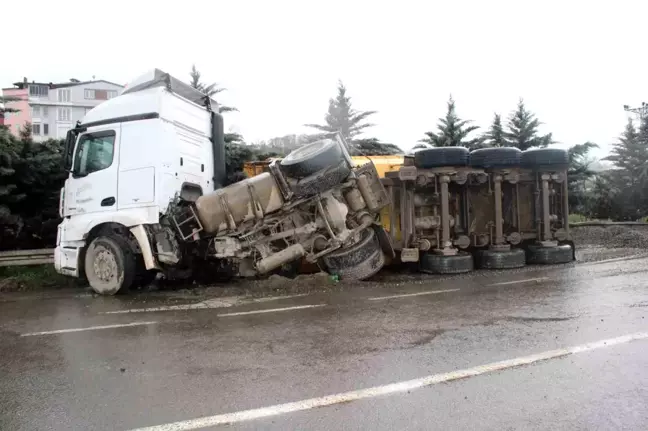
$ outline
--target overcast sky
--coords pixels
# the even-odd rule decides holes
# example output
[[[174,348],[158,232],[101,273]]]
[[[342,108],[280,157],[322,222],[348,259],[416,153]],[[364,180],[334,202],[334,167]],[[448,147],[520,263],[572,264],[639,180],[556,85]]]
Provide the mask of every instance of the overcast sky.
[[[238,107],[241,113],[226,115],[227,125],[240,131],[248,141],[307,131],[301,124],[321,122],[339,79],[343,80],[357,109],[379,111],[372,119],[377,125],[366,134],[409,149],[443,115],[449,94],[455,98],[459,115],[487,128],[495,111],[507,115],[521,97],[564,147],[591,140],[606,148],[621,132],[627,119],[623,104],[637,105],[648,99],[646,18],[648,14],[648,1],[523,1],[453,1],[305,0],[179,2],[119,1],[24,1],[2,19],[5,44],[0,62],[0,85],[5,87],[25,76],[30,80],[50,82],[70,79],[103,79],[123,83],[155,67],[185,80],[194,61],[207,82],[216,81],[228,89],[221,101]]]

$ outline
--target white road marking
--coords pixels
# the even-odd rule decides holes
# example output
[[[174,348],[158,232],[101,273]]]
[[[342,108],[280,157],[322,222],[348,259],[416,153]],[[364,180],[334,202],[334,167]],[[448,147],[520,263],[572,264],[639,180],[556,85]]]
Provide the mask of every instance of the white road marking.
[[[373,301],[385,300],[390,299],[408,297],[412,297],[426,295],[438,294],[458,291],[461,289],[448,289],[446,290],[431,291],[406,294],[402,294],[386,296],[368,298],[368,300]]]
[[[523,366],[547,360],[559,358],[592,350],[648,338],[648,332],[641,332],[618,337],[540,353],[492,363],[446,373],[431,375],[416,379],[363,389],[266,407],[210,416],[154,426],[135,429],[130,431],[183,431],[253,420],[359,400],[405,392],[437,384]]]
[[[145,308],[140,308],[102,312],[98,314],[122,314],[135,313],[154,312],[169,311],[192,310],[199,310],[231,307],[237,305],[243,305],[247,303],[261,303],[305,296],[309,294],[297,294],[295,295],[288,295],[273,297],[267,297],[248,299],[241,297],[229,297],[209,299],[198,303],[164,306]]]
[[[529,282],[534,281],[544,281],[550,279],[547,277],[543,277],[539,278],[535,278],[520,280],[496,283],[488,285],[488,287],[494,286],[498,286],[516,284]]]
[[[247,315],[258,314],[287,311],[305,309],[311,308],[322,307],[326,306],[326,304],[317,304],[315,305],[308,305],[287,307],[281,308],[267,309],[239,312],[217,314],[217,317],[229,317]]]
[[[216,300],[207,300],[199,303],[165,306],[146,308],[134,309],[118,310],[99,313],[102,314],[119,314],[136,313],[153,312],[168,311],[191,310],[203,309],[220,308],[226,308],[235,305],[231,302],[214,299]]]
[[[263,302],[274,301],[284,299],[295,298],[300,297],[307,296],[310,294],[306,293],[301,294],[287,295],[272,297],[265,297],[255,298],[251,301],[254,302]]]
[[[95,330],[108,329],[137,326],[157,324],[157,321],[148,321],[146,322],[134,322],[126,324],[117,324],[111,325],[95,326],[83,328],[76,328],[47,331],[28,333],[21,334],[21,337],[34,336],[47,335],[67,333],[79,332]]]

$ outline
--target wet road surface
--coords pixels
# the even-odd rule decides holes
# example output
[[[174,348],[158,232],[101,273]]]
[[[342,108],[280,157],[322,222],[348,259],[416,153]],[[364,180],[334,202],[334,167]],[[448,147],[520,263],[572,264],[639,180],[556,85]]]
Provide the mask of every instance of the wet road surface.
[[[192,429],[209,424],[208,429],[414,429],[493,429],[646,429],[648,414],[648,257],[563,266],[531,267],[510,273],[475,272],[469,276],[439,278],[390,274],[381,282],[329,293],[257,299],[202,297],[155,292],[127,297],[97,298],[77,292],[50,295],[8,294],[0,295],[0,430],[123,430],[151,427],[155,430]]]

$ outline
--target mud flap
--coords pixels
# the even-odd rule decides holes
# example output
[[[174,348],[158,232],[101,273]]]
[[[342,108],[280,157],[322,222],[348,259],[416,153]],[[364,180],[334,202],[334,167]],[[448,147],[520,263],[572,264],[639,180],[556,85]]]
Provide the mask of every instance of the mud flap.
[[[379,242],[381,248],[386,257],[393,259],[396,256],[390,236],[387,232],[382,225],[374,224],[373,227],[376,236]]]

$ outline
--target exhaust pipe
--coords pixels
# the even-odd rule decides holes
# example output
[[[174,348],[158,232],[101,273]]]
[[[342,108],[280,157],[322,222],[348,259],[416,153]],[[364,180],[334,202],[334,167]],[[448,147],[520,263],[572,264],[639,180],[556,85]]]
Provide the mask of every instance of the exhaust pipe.
[[[301,258],[306,254],[305,250],[301,244],[295,244],[288,247],[257,262],[256,267],[260,274],[265,274],[285,264]]]

